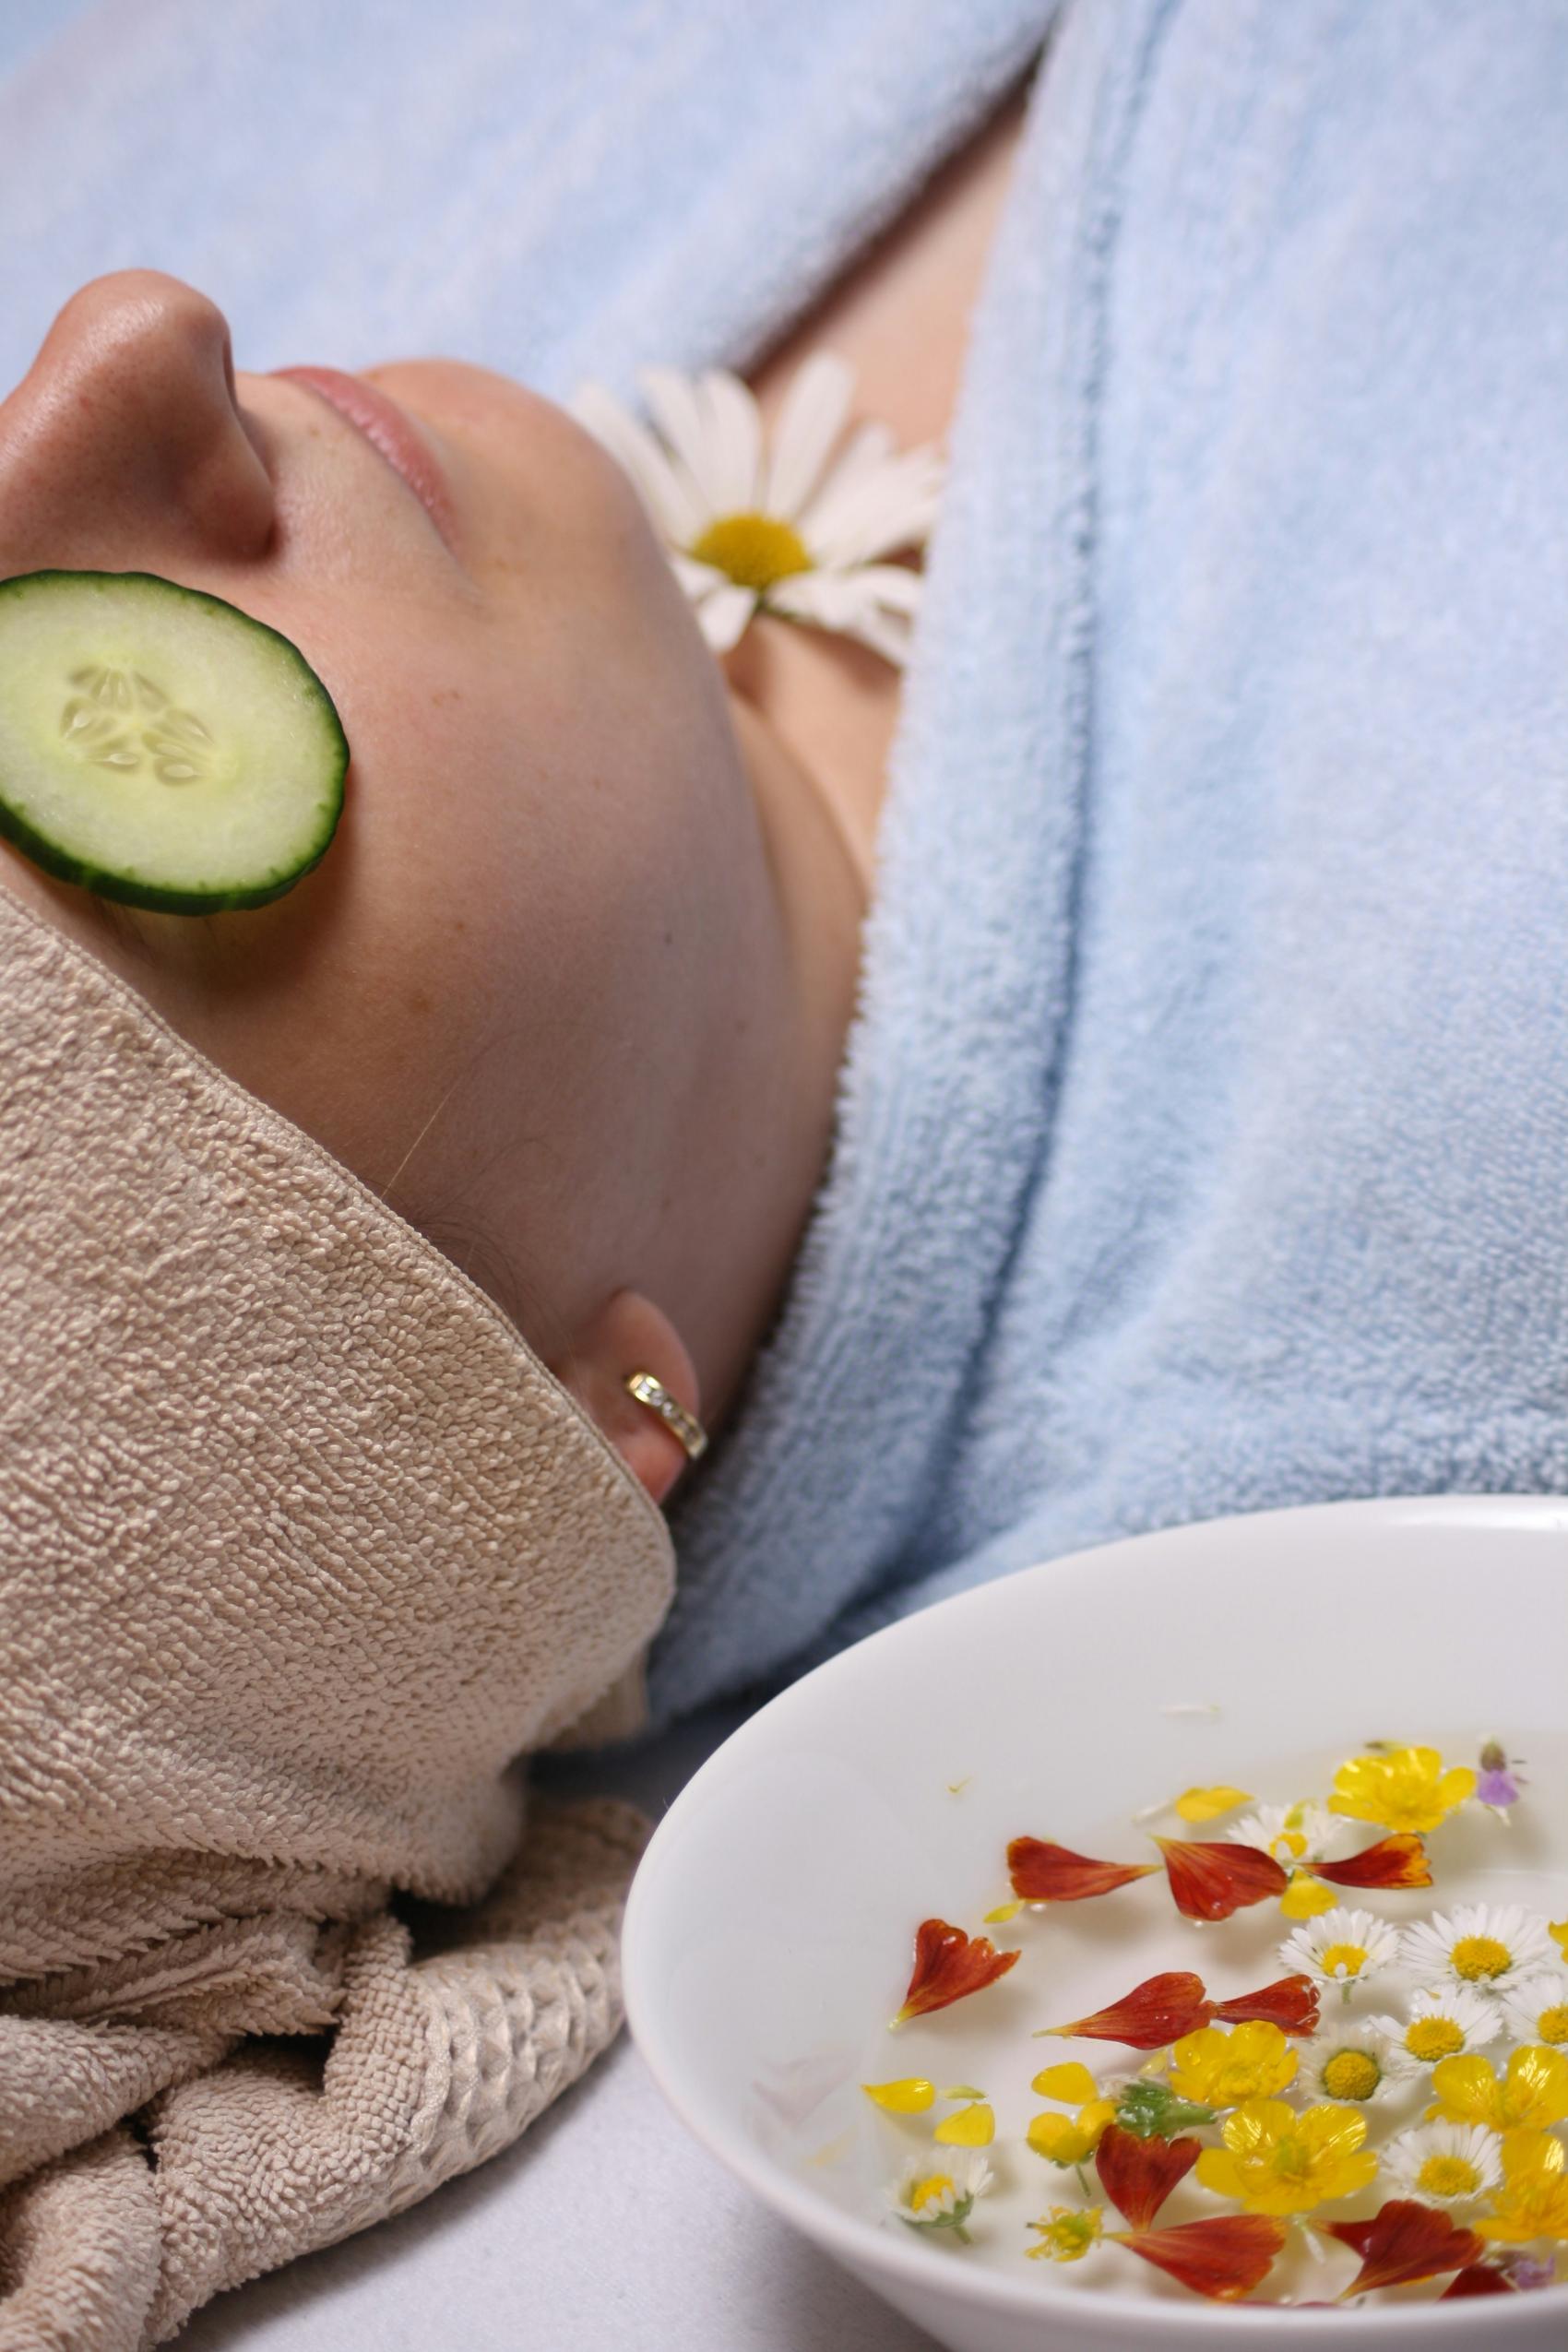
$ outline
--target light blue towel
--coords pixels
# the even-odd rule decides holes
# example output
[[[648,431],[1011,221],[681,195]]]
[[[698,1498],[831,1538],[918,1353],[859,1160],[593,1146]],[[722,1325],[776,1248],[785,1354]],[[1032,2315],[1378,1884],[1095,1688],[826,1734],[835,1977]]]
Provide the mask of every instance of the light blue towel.
[[[1568,928],[1568,16],[1555,0],[1075,0],[1051,45],[978,320],[886,809],[862,1003],[844,1073],[837,1149],[785,1309],[738,1413],[673,1513],[682,1588],[652,1663],[659,1719],[811,1660],[890,1616],[981,1578],[1134,1529],[1289,1502],[1402,1491],[1561,1489],[1568,1467],[1568,1055],[1562,991]],[[0,93],[0,216],[7,226],[0,382],[20,374],[65,294],[105,268],[150,262],[202,285],[229,313],[241,368],[453,352],[567,396],[585,374],[628,392],[639,360],[744,365],[802,312],[1030,62],[1055,11],[1043,0],[826,0],[740,12],[727,0],[584,0],[449,9],[305,0],[110,0],[30,56]]]

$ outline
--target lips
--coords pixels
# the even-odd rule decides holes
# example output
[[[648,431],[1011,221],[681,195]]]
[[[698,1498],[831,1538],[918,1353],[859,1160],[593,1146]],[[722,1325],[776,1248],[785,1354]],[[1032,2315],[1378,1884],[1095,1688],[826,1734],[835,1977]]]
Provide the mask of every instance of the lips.
[[[454,506],[448,485],[429,443],[413,421],[386,396],[358,377],[332,368],[300,365],[271,370],[271,374],[304,384],[320,395],[362,435],[413,492],[431,517],[449,549],[456,552],[457,528]]]

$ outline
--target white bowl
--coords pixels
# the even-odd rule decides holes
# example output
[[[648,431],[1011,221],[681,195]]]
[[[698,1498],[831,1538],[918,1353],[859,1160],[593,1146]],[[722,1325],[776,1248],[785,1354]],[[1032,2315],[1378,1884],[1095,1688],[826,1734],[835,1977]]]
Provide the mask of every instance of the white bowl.
[[[1202,2300],[1115,2253],[1069,2267],[1020,2259],[1025,2219],[1068,2197],[1023,2142],[1033,2068],[1076,2055],[1100,2070],[1141,2061],[1120,2046],[1027,2037],[1034,2027],[1088,2013],[1158,1967],[1192,1966],[1228,1993],[1269,1982],[1283,1926],[1272,1903],[1214,1929],[1193,1928],[1140,1887],[984,1930],[1026,1957],[986,1992],[888,2033],[909,1976],[914,1926],[934,1914],[973,1931],[1005,1890],[1005,1844],[1025,1833],[1111,1859],[1139,1857],[1132,1815],[1191,1785],[1237,1781],[1270,1800],[1326,1790],[1333,1763],[1378,1737],[1431,1743],[1466,1763],[1490,1735],[1525,1760],[1530,1785],[1506,1824],[1471,1806],[1432,1837],[1434,1888],[1421,1895],[1345,1896],[1398,1918],[1465,1900],[1523,1901],[1556,1918],[1568,1909],[1568,1501],[1462,1497],[1339,1503],[1189,1526],[1076,1554],[996,1581],[898,1622],[804,1677],[745,1722],[692,1778],[652,1837],[627,1904],[623,1961],[630,2029],[665,2097],[690,2129],[767,2204],[953,2352],[1067,2352],[1085,2346],[1259,2347],[1493,2345],[1560,2352],[1568,2337],[1568,2286],[1485,2300],[1299,2310]],[[918,2073],[981,2083],[996,2104],[999,2192],[976,2207],[969,2250],[885,2219],[880,2194],[899,2156],[927,2144],[932,2116],[899,2124],[875,2111],[859,2083]]]

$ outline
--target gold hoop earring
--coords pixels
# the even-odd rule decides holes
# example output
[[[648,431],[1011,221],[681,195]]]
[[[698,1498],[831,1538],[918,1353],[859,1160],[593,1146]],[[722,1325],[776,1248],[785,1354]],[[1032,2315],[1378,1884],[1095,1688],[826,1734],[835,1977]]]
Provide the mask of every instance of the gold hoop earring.
[[[695,1461],[706,1452],[709,1439],[700,1421],[684,1408],[656,1376],[642,1369],[624,1375],[624,1384],[632,1396],[658,1415],[679,1440],[691,1460]]]

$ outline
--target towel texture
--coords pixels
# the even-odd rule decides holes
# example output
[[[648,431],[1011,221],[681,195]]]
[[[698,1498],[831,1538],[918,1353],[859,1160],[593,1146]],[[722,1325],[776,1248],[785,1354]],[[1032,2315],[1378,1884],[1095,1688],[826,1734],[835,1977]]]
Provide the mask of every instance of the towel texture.
[[[1568,1481],[1568,578],[1562,290],[1568,278],[1568,8],[1538,0],[1499,13],[1489,0],[1125,0],[1069,9],[1044,65],[976,328],[890,778],[861,1004],[844,1074],[837,1156],[783,1314],[739,1413],[672,1513],[681,1585],[649,1676],[656,1718],[800,1669],[896,1615],[1004,1572],[1153,1526],[1304,1502],[1443,1491],[1561,1491]]]
[[[161,2340],[211,2293],[397,2209],[511,2139],[604,2045],[619,2024],[618,1912],[646,1826],[626,1806],[530,1806],[518,1758],[577,1721],[622,1675],[668,1606],[674,1563],[662,1515],[491,1301],[327,1154],[193,1050],[122,980],[5,889],[0,894],[0,2347],[124,2352]],[[441,1907],[417,1932],[403,1896]]]

